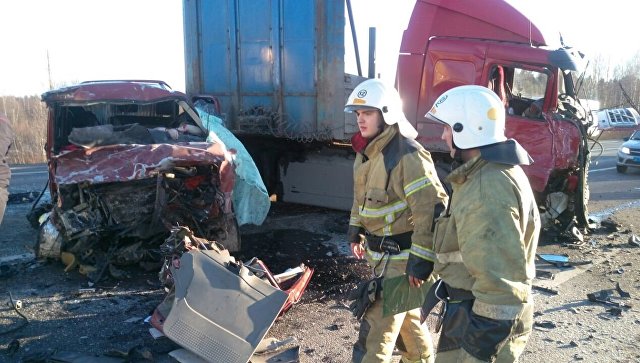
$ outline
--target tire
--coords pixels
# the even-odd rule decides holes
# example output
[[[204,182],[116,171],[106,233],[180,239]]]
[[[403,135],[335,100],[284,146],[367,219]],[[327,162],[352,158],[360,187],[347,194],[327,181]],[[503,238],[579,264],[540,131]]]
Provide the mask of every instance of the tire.
[[[627,170],[627,166],[621,165],[616,165],[616,169],[618,173],[625,173]]]
[[[589,214],[588,205],[590,194],[589,186],[587,182],[588,172],[590,158],[591,157],[587,156],[587,160],[584,167],[580,173],[578,186],[576,191],[575,200],[575,212],[577,224],[582,227],[589,227]]]

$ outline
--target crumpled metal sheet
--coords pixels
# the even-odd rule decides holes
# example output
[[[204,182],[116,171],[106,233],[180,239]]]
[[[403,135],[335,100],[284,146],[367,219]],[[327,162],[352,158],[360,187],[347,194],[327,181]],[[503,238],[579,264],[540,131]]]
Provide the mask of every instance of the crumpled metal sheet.
[[[247,362],[264,336],[275,320],[287,299],[287,294],[259,278],[243,265],[234,264],[232,260],[215,250],[191,250],[182,255],[177,266],[172,265],[170,269],[175,283],[175,300],[169,314],[163,324],[163,331],[166,336],[177,343],[211,362],[243,363]]]
[[[156,144],[146,145],[116,145],[84,149],[73,150],[59,155],[54,158],[55,168],[55,183],[60,184],[75,184],[84,182],[94,184],[136,180],[155,177],[159,172],[168,171],[177,166],[220,165],[221,192],[231,192],[235,179],[233,168],[229,168],[231,161],[226,158],[223,146],[215,143],[191,143],[187,145]]]

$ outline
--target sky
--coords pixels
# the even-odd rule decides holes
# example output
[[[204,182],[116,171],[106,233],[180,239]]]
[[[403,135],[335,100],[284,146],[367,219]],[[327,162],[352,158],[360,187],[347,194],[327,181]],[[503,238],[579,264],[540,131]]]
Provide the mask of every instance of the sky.
[[[182,0],[1,0],[0,5],[0,48],[0,95],[39,95],[49,89],[51,84],[54,88],[83,81],[101,79],[152,79],[163,80],[176,90],[184,91],[184,64],[182,24]],[[559,38],[556,34],[561,32],[567,44],[582,50],[589,55],[602,54],[613,63],[624,62],[639,51],[640,45],[636,40],[636,12],[629,7],[627,0],[610,0],[603,2],[576,0],[507,0],[529,17],[552,38]],[[361,61],[366,76],[368,27],[377,27],[377,70],[383,79],[393,80],[400,40],[415,0],[351,0],[357,30]],[[348,71],[355,73],[354,51],[347,49],[346,59]]]

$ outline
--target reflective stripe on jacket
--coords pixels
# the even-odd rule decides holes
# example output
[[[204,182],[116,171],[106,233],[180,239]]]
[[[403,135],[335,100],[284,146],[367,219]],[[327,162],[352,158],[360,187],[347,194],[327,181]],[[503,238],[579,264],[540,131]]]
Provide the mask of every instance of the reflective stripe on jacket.
[[[451,182],[453,190],[449,212],[438,219],[435,232],[434,247],[437,257],[434,272],[447,283],[453,287],[472,291],[476,299],[473,309],[477,314],[494,319],[507,320],[515,319],[530,299],[532,280],[535,276],[535,255],[540,227],[540,219],[537,206],[528,180],[521,167],[488,162],[476,157],[453,171],[446,179]]]
[[[377,236],[390,236],[413,231],[411,249],[405,251],[422,259],[433,261],[435,256],[432,250],[432,234],[434,206],[439,203],[446,203],[447,195],[438,178],[430,154],[421,145],[400,135],[396,124],[388,127],[366,147],[363,154],[358,153],[354,165],[354,203],[351,211],[350,230],[361,228]],[[402,153],[394,167],[388,173],[384,158],[392,158],[384,148],[396,137],[401,137],[400,142],[407,143],[398,149]]]

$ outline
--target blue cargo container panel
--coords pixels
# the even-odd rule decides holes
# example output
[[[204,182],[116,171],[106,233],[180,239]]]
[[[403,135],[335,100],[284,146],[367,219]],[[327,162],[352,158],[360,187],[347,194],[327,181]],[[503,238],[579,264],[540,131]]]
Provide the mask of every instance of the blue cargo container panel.
[[[208,94],[219,98],[228,127],[238,133],[261,133],[297,139],[347,139],[353,131],[353,125],[345,127],[345,116],[343,109],[345,98],[344,49],[344,0],[312,1],[288,0],[184,0],[186,86],[188,94]]]

